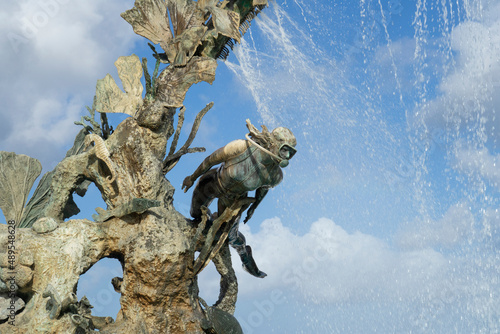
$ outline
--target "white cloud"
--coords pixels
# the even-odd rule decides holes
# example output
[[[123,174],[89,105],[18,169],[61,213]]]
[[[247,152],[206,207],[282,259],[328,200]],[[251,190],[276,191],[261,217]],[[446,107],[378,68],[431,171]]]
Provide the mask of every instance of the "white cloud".
[[[260,269],[269,275],[263,279],[255,278],[241,269],[241,263],[237,254],[233,252],[232,259],[238,278],[239,289],[237,309],[237,316],[246,330],[251,333],[279,331],[294,325],[291,314],[301,320],[298,328],[324,333],[337,331],[331,330],[314,330],[333,321],[350,326],[356,321],[363,330],[349,332],[367,332],[365,328],[374,328],[373,332],[403,332],[428,328],[440,332],[443,324],[456,324],[466,319],[465,330],[472,331],[494,325],[494,319],[497,315],[498,260],[484,249],[460,248],[459,255],[449,250],[441,252],[430,248],[439,245],[456,245],[472,222],[471,214],[465,205],[457,205],[450,208],[443,218],[433,223],[422,232],[417,225],[414,230],[407,230],[406,248],[394,249],[384,240],[359,232],[349,233],[329,219],[322,218],[312,224],[306,234],[298,235],[282,224],[279,218],[265,220],[258,231],[252,231],[248,225],[241,225],[241,230],[252,247],[254,257]],[[213,269],[199,277],[200,293],[202,297],[210,295],[209,303],[216,300],[219,289],[219,275]],[[498,237],[500,228],[497,210],[490,210],[483,227]],[[310,326],[303,324],[305,320],[311,320]],[[374,319],[384,319],[374,323]]]
[[[406,226],[397,236],[397,241],[400,247],[404,249],[439,248],[441,247],[450,248],[460,245],[471,232],[474,224],[474,218],[467,204],[461,203],[449,208],[440,220],[429,220],[414,222],[410,225]]]
[[[301,236],[294,233],[282,224],[278,217],[263,222],[258,232],[252,232],[247,225],[241,225],[241,231],[245,236],[248,244],[252,246],[254,258],[260,269],[269,275],[263,279],[258,279],[243,271],[238,255],[233,252],[233,266],[236,270],[239,282],[240,296],[244,298],[261,293],[265,295],[274,289],[284,289],[289,294],[293,292],[313,303],[352,301],[377,299],[381,296],[386,300],[395,300],[401,298],[410,298],[432,288],[431,281],[441,281],[449,266],[447,259],[441,254],[429,248],[404,252],[395,251],[383,240],[358,232],[350,234],[329,219],[323,218],[313,223],[308,233]],[[202,294],[217,287],[217,274],[214,272],[199,281]]]
[[[493,155],[485,148],[478,150],[470,148],[457,149],[456,156],[456,162],[455,167],[462,172],[467,174],[478,175],[487,180],[498,189],[500,189],[500,155]]]
[[[487,238],[491,239],[493,245],[500,249],[500,209],[495,209],[489,208],[485,210],[484,218],[482,222],[483,226],[483,233]]]
[[[414,38],[402,38],[398,40],[392,41],[390,45],[382,45],[377,48],[371,64],[368,68],[375,73],[374,76],[377,80],[377,87],[382,94],[403,94],[403,96],[411,94],[415,84],[413,76],[414,56],[416,44]],[[435,59],[429,59],[428,66],[434,66]],[[395,67],[397,72],[395,74]]]
[[[494,115],[500,108],[500,3],[496,0],[489,4],[485,4],[484,14],[479,21],[466,21],[453,28],[451,35],[451,48],[454,53],[454,58],[450,58],[453,70],[441,79],[438,88],[440,93],[438,97],[424,104],[421,109],[419,114],[424,115],[427,125],[442,126],[444,122],[458,129],[466,127],[476,126],[486,134],[478,139],[483,140],[494,140],[499,138],[500,119]]]
[[[79,128],[72,123],[87,110],[83,106],[92,104],[96,81],[109,72],[115,73],[114,62],[120,55],[128,55],[137,39],[130,26],[120,17],[120,13],[133,6],[133,1],[106,1],[27,0],[23,1],[3,3],[0,18],[0,47],[3,51],[0,55],[0,61],[3,65],[1,70],[0,83],[2,87],[0,94],[3,103],[0,115],[0,149],[29,155],[39,159],[45,168],[50,168],[63,157],[66,150],[70,147]]]

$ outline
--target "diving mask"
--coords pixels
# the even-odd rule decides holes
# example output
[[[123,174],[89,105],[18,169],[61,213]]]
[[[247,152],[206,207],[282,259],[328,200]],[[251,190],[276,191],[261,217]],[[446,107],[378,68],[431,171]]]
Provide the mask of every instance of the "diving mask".
[[[258,144],[250,138],[249,134],[244,135],[248,141],[261,150],[276,159],[279,163],[280,167],[284,168],[288,166],[289,162],[289,158],[290,159],[294,156],[297,151],[296,149],[291,146],[287,144],[284,144],[280,146],[279,152],[279,156],[275,154]]]

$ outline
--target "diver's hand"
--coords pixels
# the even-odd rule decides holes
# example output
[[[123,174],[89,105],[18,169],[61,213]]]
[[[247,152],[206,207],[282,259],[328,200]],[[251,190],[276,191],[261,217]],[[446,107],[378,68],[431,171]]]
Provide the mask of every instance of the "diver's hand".
[[[194,181],[192,180],[192,176],[189,176],[185,178],[183,182],[181,190],[182,188],[186,194],[189,188],[193,185]]]

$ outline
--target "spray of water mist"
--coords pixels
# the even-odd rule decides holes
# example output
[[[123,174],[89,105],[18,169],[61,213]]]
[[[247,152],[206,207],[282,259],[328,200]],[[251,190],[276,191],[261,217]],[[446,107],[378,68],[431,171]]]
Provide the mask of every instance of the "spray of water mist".
[[[499,192],[500,176],[499,121],[495,114],[500,105],[500,46],[500,1],[419,1],[412,5],[398,1],[363,0],[344,13],[356,22],[355,37],[348,28],[341,30],[326,13],[339,13],[349,6],[342,3],[314,5],[297,0],[291,3],[273,4],[235,51],[238,61],[226,63],[253,96],[261,121],[269,126],[286,125],[293,129],[298,138],[300,152],[286,176],[293,180],[293,189],[285,186],[279,204],[290,217],[290,225],[305,223],[313,210],[334,220],[348,231],[351,227],[387,240],[394,261],[410,262],[415,252],[428,251],[439,257],[439,270],[415,273],[407,272],[380,272],[381,279],[394,285],[393,295],[385,290],[365,292],[368,297],[364,302],[347,300],[333,305],[328,315],[340,324],[338,329],[360,329],[348,321],[370,320],[385,314],[387,320],[364,332],[402,330],[408,332],[498,332],[500,321],[500,233]],[[398,31],[396,21],[409,13],[412,17],[405,31]],[[423,288],[403,291],[411,281]],[[323,332],[319,325],[312,325],[312,332]],[[403,265],[386,268],[404,269]]]
[[[290,17],[280,6],[274,4],[267,13],[270,17],[263,15],[255,27],[263,37],[263,45],[257,44],[250,34],[235,51],[238,59],[238,64],[227,62],[227,64],[241,80],[252,94],[263,123],[271,127],[281,125],[286,125],[293,129],[298,139],[300,152],[293,169],[287,170],[287,178],[293,178],[300,184],[295,186],[303,190],[299,193],[293,190],[287,193],[298,196],[295,201],[310,197],[314,193],[325,194],[335,186],[336,178],[342,176],[352,180],[352,185],[362,183],[364,179],[369,178],[382,181],[387,173],[383,160],[392,159],[396,165],[398,144],[381,115],[380,108],[367,99],[358,88],[350,83],[341,61],[327,54]],[[291,211],[298,207],[291,205]],[[283,197],[284,205],[288,200]],[[311,162],[316,165],[311,168]]]

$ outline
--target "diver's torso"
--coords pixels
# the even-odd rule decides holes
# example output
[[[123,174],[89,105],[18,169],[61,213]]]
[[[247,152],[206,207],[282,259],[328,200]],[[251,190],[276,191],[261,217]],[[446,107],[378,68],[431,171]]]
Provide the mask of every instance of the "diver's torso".
[[[234,194],[242,194],[246,192],[255,190],[261,187],[273,187],[277,185],[282,181],[283,175],[281,169],[278,164],[273,161],[271,157],[254,146],[250,146],[247,150],[238,156],[222,164],[218,170],[219,180],[222,187]]]

